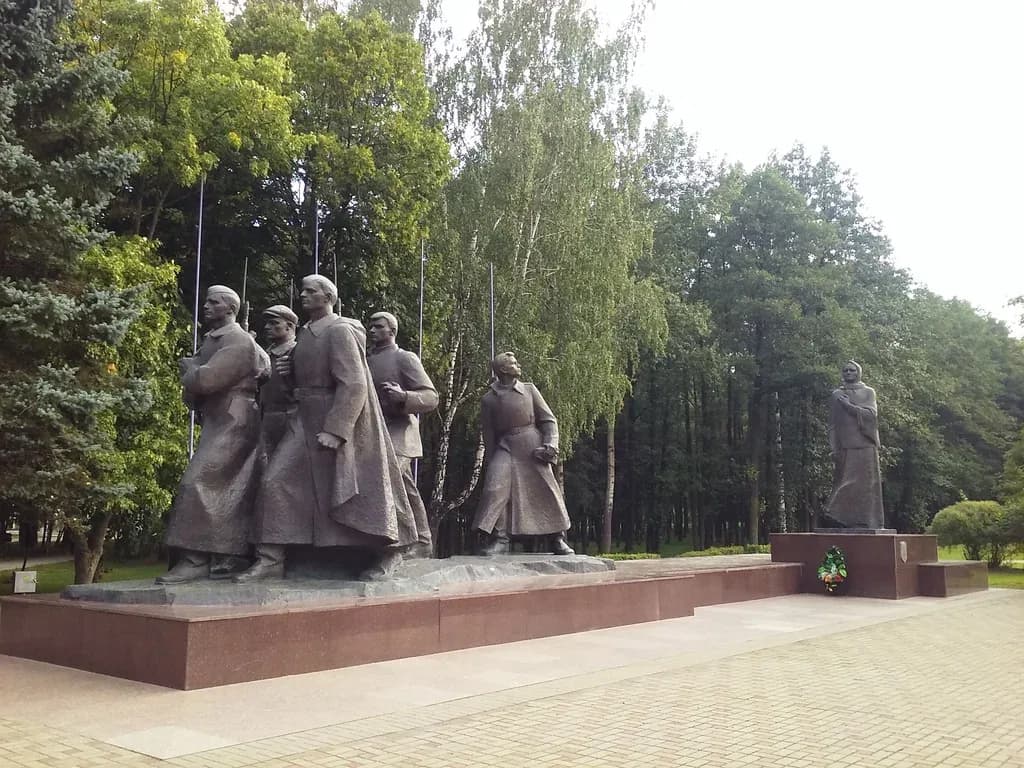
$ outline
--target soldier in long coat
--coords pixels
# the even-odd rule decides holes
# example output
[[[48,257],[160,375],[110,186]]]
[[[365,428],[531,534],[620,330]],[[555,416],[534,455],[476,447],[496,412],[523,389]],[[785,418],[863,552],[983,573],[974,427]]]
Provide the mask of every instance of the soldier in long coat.
[[[401,560],[400,548],[416,542],[416,527],[365,357],[365,331],[359,322],[333,313],[338,291],[325,277],[314,275],[304,279],[300,298],[310,320],[299,329],[290,362],[297,408],[268,464],[257,501],[254,534],[258,560],[248,571],[235,577],[239,583],[283,576],[286,545],[313,545],[319,547],[360,547],[373,550],[380,560],[367,576],[387,577]]]
[[[884,525],[877,417],[877,403],[875,391],[861,381],[862,369],[856,361],[849,361],[841,368],[842,386],[832,392],[829,435],[834,465],[833,488],[825,510],[825,524],[830,527],[871,528],[876,530]]]
[[[490,540],[482,553],[486,555],[508,553],[511,536],[553,536],[552,551],[557,554],[574,554],[563,536],[570,522],[562,494],[552,470],[558,451],[558,435],[556,419],[534,384],[519,381],[521,370],[513,354],[504,352],[493,359],[492,368],[497,380],[481,400],[481,420],[484,434],[486,463],[482,495],[473,525],[489,536]]]
[[[199,444],[185,471],[170,514],[166,544],[181,550],[177,565],[156,581],[166,584],[190,581],[208,576],[229,576],[233,568],[232,558],[248,553],[252,507],[259,480],[260,420],[255,400],[258,377],[268,372],[269,357],[234,319],[240,305],[238,294],[222,285],[209,288],[203,310],[207,331],[197,355],[180,361],[184,400],[201,415],[202,429]]]
[[[432,538],[426,510],[418,490],[412,469],[412,462],[423,455],[418,416],[433,411],[438,405],[437,391],[416,354],[398,347],[395,341],[398,328],[397,318],[392,314],[380,311],[371,316],[369,326],[370,346],[367,352],[367,358],[387,425],[390,437],[402,471],[402,476],[417,527],[417,543],[405,553],[405,557],[430,557],[432,553]]]
[[[283,305],[274,305],[263,311],[264,329],[269,345],[267,350],[270,360],[270,374],[260,384],[259,399],[263,445],[266,456],[272,455],[285,432],[290,415],[294,413],[297,407],[290,372],[290,356],[296,342],[295,335],[298,318],[291,309]]]

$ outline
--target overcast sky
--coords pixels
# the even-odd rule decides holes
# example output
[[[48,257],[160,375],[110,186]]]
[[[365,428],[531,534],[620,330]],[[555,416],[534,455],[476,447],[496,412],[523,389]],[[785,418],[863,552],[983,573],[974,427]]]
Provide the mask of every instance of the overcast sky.
[[[1021,311],[1006,307],[1008,299],[1024,293],[1024,253],[1017,238],[1024,179],[1024,130],[1021,101],[1024,72],[1024,5],[1013,0],[961,2],[793,0],[659,0],[647,19],[645,48],[638,63],[636,82],[652,95],[664,95],[704,152],[755,167],[775,149],[782,153],[799,141],[815,154],[826,145],[837,164],[854,172],[868,213],[881,221],[894,246],[894,262],[939,295],[960,297],[1015,327]],[[445,0],[455,30],[468,30],[476,16],[476,0]],[[628,5],[627,0],[589,0],[602,19],[616,25]]]

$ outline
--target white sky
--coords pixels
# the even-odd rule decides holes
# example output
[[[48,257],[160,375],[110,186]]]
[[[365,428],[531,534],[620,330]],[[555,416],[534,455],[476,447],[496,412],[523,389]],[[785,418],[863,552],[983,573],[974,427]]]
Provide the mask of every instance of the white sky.
[[[918,0],[658,0],[646,23],[646,45],[638,63],[636,83],[653,96],[664,95],[685,127],[698,135],[700,150],[753,168],[775,150],[783,153],[799,140],[814,155],[827,145],[838,165],[854,171],[867,213],[881,221],[894,246],[894,262],[937,294],[964,299],[1015,328],[1021,311],[1006,307],[1008,299],[1024,293],[1024,250],[1016,238],[1024,180],[1024,126],[1022,100],[1024,70],[1024,4],[1011,0],[928,2]],[[448,19],[458,34],[467,32],[475,22],[476,0],[445,0]],[[627,0],[589,0],[602,19],[616,25],[628,7]]]

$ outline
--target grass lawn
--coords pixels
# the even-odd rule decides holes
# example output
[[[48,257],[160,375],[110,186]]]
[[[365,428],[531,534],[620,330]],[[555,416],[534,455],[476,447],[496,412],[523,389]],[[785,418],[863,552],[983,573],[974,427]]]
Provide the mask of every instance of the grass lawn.
[[[112,561],[103,565],[99,581],[106,582],[153,578],[167,570],[167,562],[147,560],[145,561]],[[27,569],[37,571],[37,593],[58,592],[74,582],[73,562],[64,562],[37,566]],[[13,588],[13,570],[0,571],[0,595],[11,595]]]

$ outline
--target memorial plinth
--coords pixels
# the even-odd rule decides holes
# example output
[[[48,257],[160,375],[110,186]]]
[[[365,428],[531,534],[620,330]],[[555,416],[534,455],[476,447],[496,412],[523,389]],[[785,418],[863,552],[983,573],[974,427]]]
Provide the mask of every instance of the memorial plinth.
[[[922,563],[919,567],[919,584],[922,595],[936,597],[950,597],[977,591],[985,591],[988,587],[988,578],[987,563],[980,561],[940,561],[935,563]]]
[[[662,567],[600,571],[567,573],[536,573],[532,576],[436,585],[425,591],[371,596],[330,596],[324,583],[314,596],[308,584],[266,583],[262,594],[247,584],[250,605],[193,605],[180,585],[147,604],[137,602],[144,592],[152,599],[159,594],[150,583],[124,582],[100,586],[125,598],[120,602],[60,598],[54,595],[0,598],[0,653],[181,689],[193,689],[343,667],[379,661],[692,615],[695,606],[797,593],[801,567],[763,561],[749,567],[692,569],[667,560]],[[502,558],[453,558],[442,568],[495,567],[500,560],[546,570],[557,557],[513,555]],[[226,597],[232,585],[204,582],[193,587],[208,592],[224,588]],[[95,587],[82,588],[80,594],[96,598]],[[608,563],[593,558],[568,559]]]
[[[828,548],[838,546],[844,554],[849,574],[842,587],[843,593],[850,596],[897,599],[919,596],[943,596],[987,589],[987,575],[973,563],[938,562],[937,536],[924,534],[899,534],[887,529],[864,531],[849,530],[835,531],[820,529],[811,533],[771,533],[772,562],[789,562],[802,564],[801,592],[821,592],[822,586],[817,577],[817,569]]]

